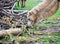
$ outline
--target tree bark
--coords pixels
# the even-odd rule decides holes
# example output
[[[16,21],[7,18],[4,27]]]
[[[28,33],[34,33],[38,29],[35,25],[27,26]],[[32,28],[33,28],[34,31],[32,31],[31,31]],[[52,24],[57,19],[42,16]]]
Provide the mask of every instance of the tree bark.
[[[25,4],[26,0],[21,0],[22,4],[21,2],[21,7],[24,8],[25,6]]]

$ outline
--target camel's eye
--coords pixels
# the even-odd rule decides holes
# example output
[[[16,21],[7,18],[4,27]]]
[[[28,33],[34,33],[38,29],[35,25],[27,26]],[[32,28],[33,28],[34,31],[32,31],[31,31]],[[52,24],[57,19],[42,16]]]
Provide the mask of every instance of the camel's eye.
[[[31,14],[33,13],[29,12],[29,16],[33,15]]]

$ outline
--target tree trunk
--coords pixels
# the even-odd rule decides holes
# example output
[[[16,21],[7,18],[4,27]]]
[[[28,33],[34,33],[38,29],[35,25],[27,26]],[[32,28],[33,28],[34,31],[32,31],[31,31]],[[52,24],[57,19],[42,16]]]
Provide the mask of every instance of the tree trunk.
[[[25,6],[25,4],[26,0],[21,0],[21,7],[24,8]]]

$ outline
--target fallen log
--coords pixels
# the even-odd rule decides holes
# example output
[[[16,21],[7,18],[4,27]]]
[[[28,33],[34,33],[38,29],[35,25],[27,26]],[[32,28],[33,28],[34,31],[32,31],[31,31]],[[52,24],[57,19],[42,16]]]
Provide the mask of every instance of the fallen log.
[[[21,34],[22,32],[23,31],[19,28],[12,28],[8,30],[1,30],[0,33],[0,37],[3,37],[10,34]]]

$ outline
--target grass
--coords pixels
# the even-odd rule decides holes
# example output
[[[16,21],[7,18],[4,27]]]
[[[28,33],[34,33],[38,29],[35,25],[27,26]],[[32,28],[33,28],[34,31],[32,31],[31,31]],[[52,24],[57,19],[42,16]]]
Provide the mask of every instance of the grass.
[[[24,10],[33,8],[35,6],[42,1],[40,0],[27,0],[26,3],[26,7],[25,8],[21,8],[21,4],[20,6],[16,5],[16,9],[20,10]]]

